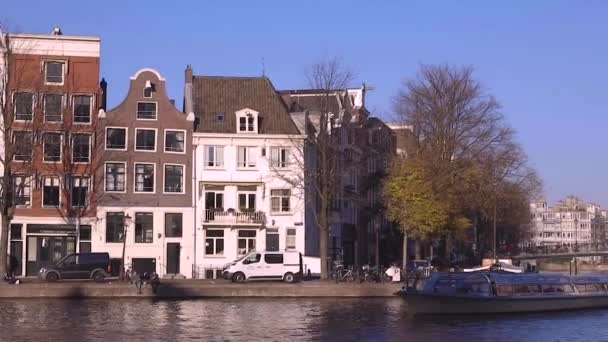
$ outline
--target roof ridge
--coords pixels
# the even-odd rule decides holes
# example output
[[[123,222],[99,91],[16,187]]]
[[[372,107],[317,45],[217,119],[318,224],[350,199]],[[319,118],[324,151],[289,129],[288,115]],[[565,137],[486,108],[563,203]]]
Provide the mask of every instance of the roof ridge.
[[[193,78],[206,78],[225,79],[260,79],[267,80],[268,78],[264,76],[231,76],[211,75],[193,75]]]

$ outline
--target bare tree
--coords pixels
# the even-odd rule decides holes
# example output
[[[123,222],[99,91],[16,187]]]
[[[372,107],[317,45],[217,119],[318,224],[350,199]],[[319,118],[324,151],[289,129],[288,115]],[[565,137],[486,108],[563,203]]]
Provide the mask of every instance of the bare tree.
[[[0,156],[0,168],[2,168],[2,176],[0,180],[0,217],[1,221],[0,240],[0,269],[5,273],[9,273],[8,255],[9,227],[14,216],[16,207],[21,204],[23,192],[32,188],[34,167],[32,161],[34,157],[34,144],[39,134],[39,128],[34,125],[32,121],[27,119],[33,116],[33,109],[35,102],[35,98],[33,94],[28,98],[24,96],[22,101],[19,93],[13,91],[31,84],[34,77],[27,67],[27,59],[23,58],[18,62],[16,58],[17,52],[22,52],[34,48],[21,42],[13,40],[10,34],[2,31],[0,26]],[[20,115],[25,117],[16,117]]]
[[[338,125],[340,113],[336,105],[336,96],[342,96],[353,77],[352,72],[345,67],[339,59],[335,58],[315,63],[307,69],[306,74],[310,89],[304,91],[308,94],[306,103],[301,106],[303,118],[301,130],[306,133],[306,140],[292,139],[293,151],[291,158],[291,165],[298,171],[289,175],[275,170],[274,174],[300,189],[299,193],[304,194],[308,205],[312,212],[319,235],[319,250],[321,262],[321,279],[325,280],[329,278],[329,246],[330,222],[329,218],[332,200],[336,199],[339,195],[338,191],[341,174],[339,170],[341,154],[339,149],[340,129]],[[289,92],[283,94],[288,96]]]

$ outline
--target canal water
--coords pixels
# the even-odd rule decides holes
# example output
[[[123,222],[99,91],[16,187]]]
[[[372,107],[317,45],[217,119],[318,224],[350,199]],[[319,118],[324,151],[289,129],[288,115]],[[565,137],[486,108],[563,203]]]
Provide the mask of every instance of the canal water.
[[[306,341],[311,340],[334,341],[582,341],[608,341],[608,310],[603,310],[498,316],[414,317],[407,312],[407,304],[400,298],[382,299],[243,299],[180,301],[119,300],[0,300],[0,341],[186,341],[190,340],[209,341]]]

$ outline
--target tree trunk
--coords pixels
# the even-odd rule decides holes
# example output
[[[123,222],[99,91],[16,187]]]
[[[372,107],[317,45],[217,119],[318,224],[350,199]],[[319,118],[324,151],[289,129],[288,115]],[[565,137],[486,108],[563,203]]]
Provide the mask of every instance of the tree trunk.
[[[320,250],[321,272],[321,280],[325,280],[329,279],[329,271],[328,248],[328,242],[329,232],[327,212],[327,203],[325,200],[321,199],[321,210],[319,220],[319,244]]]
[[[380,265],[380,233],[378,229],[376,232],[375,251],[375,261],[376,267],[379,267]]]
[[[0,269],[4,275],[9,272],[8,258],[8,251],[9,229],[10,221],[8,217],[2,214],[1,230],[0,235]]]
[[[418,260],[422,259],[422,257],[421,252],[422,252],[421,248],[421,244],[419,240],[415,240],[415,247],[414,245],[415,251],[415,258]]]
[[[402,267],[403,269],[407,269],[408,250],[407,241],[408,241],[407,234],[404,229],[403,233],[403,237],[402,262]]]

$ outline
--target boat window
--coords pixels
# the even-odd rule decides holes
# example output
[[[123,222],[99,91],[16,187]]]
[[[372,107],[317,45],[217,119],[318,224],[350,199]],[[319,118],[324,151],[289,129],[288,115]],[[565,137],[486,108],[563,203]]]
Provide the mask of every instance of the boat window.
[[[575,286],[580,293],[591,293],[600,292],[600,290],[596,284],[576,284]]]
[[[573,287],[571,286],[573,285],[568,284],[564,284],[563,287],[565,293],[573,293],[574,291]]]
[[[558,292],[557,288],[559,287],[551,284],[544,284],[546,285],[542,285],[542,292],[545,293],[553,293]]]
[[[501,296],[507,296],[512,294],[513,292],[513,287],[510,285],[499,285],[498,288],[498,295]]]
[[[513,292],[516,294],[530,294],[539,293],[540,289],[538,285],[514,285],[513,288]]]

